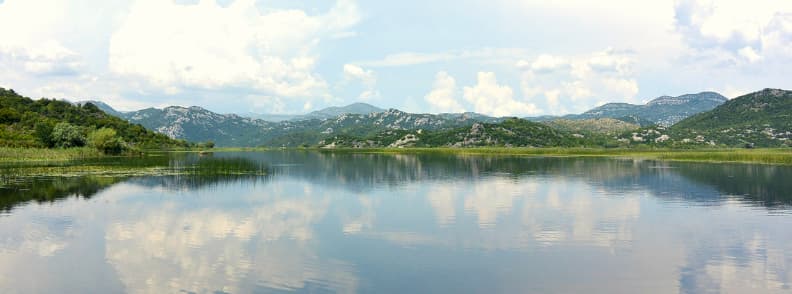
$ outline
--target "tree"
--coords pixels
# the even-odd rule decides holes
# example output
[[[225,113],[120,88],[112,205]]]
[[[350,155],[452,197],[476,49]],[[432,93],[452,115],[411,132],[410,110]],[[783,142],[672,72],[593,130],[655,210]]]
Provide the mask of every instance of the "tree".
[[[101,128],[94,131],[89,134],[87,139],[88,145],[107,154],[118,154],[122,152],[124,148],[124,144],[121,138],[117,136],[116,130],[109,128]]]
[[[215,147],[215,143],[212,141],[207,141],[204,145],[206,148],[211,149]]]
[[[54,146],[62,148],[76,147],[80,147],[85,145],[85,137],[81,131],[79,127],[73,125],[66,122],[63,122],[56,124],[52,131],[51,135],[51,139],[54,145]]]
[[[2,108],[4,109],[0,109],[0,123],[10,124],[18,122],[21,120],[21,116],[16,110],[9,108]]]
[[[35,135],[42,145],[49,148],[54,146],[54,143],[52,139],[53,125],[45,121],[41,122],[35,124]]]

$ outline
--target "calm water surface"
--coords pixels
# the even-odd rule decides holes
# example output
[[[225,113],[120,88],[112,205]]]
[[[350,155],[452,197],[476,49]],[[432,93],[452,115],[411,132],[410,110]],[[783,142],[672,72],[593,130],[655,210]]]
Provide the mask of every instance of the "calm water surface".
[[[213,154],[215,158],[243,158],[268,167],[267,176],[216,175],[208,176],[35,178],[9,182],[0,192],[0,293],[253,293],[292,292],[447,293],[792,293],[792,167],[678,163],[590,158],[543,158],[413,155],[330,154],[286,151],[277,152]],[[173,164],[198,158],[173,158]]]

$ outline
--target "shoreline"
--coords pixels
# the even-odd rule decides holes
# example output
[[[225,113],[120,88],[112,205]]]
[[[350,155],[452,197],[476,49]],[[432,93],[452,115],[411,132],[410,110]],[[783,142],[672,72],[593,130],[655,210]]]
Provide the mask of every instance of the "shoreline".
[[[689,149],[647,148],[633,149],[617,148],[613,149],[599,148],[517,148],[495,147],[460,148],[437,147],[427,148],[340,148],[334,149],[312,148],[276,148],[254,147],[224,147],[209,149],[150,150],[144,151],[142,155],[128,156],[108,156],[89,148],[55,149],[0,147],[0,166],[12,165],[22,163],[38,164],[78,162],[84,160],[108,158],[127,158],[156,156],[165,153],[209,153],[292,151],[331,153],[386,154],[426,154],[449,155],[498,156],[572,157],[597,157],[628,158],[654,160],[717,163],[741,163],[783,165],[792,165],[792,148],[742,149],[733,148],[723,149],[716,148],[710,149]]]

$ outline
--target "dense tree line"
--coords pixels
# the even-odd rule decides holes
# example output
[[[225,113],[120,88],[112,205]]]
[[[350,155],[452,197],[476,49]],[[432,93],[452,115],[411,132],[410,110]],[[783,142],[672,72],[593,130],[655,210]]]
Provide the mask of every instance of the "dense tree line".
[[[114,153],[126,148],[135,149],[156,149],[182,147],[190,147],[186,141],[174,140],[164,135],[150,131],[138,124],[132,124],[119,118],[106,114],[94,105],[89,103],[79,106],[63,101],[51,99],[44,99],[34,100],[20,95],[9,89],[0,88],[0,146],[13,147],[45,147],[50,148],[65,147],[77,147],[90,145],[108,153]]]

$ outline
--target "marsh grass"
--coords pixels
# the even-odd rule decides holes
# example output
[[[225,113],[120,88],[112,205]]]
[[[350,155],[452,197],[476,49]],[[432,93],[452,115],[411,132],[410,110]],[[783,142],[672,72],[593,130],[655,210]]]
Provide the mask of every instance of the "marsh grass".
[[[79,160],[104,157],[105,155],[93,148],[84,147],[80,148],[53,149],[45,148],[22,148],[0,147],[0,163],[25,162],[51,162],[64,161]]]
[[[243,158],[220,158],[192,156],[188,154],[157,153],[134,158],[126,157],[106,157],[53,161],[17,161],[0,163],[0,185],[8,179],[13,179],[21,177],[41,177],[54,176],[65,177],[98,176],[114,177],[125,176],[173,176],[177,175],[192,176],[223,176],[244,175],[259,176],[268,174],[268,168],[264,164]]]
[[[769,164],[792,165],[792,149],[753,149],[749,150],[743,149],[735,149],[731,150],[683,151],[661,152],[650,155],[662,160],[692,161],[703,162],[739,162]]]
[[[792,149],[698,149],[688,150],[666,149],[616,149],[594,148],[485,148],[386,148],[364,149],[324,149],[320,152],[376,153],[387,154],[447,154],[470,155],[500,155],[523,156],[568,157],[620,157],[650,159],[673,161],[755,163],[768,164],[792,165]]]

